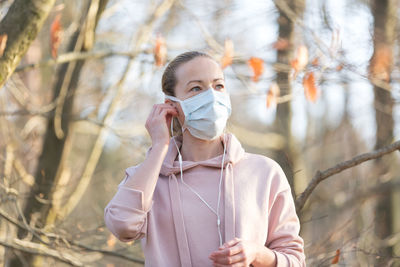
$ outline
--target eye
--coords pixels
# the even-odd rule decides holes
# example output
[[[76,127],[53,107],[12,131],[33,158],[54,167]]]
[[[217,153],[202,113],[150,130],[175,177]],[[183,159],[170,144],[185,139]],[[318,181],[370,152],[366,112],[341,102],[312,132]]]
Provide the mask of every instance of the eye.
[[[201,90],[202,89],[198,86],[194,87],[189,90],[192,91],[196,92]]]
[[[223,84],[219,84],[215,86],[215,89],[220,90],[224,89],[224,85]]]

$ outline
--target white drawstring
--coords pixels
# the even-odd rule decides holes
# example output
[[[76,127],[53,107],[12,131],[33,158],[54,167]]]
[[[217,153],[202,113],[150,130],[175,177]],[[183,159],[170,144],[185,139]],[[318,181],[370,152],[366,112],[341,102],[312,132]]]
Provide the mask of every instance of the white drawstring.
[[[224,146],[224,150],[221,165],[220,180],[219,185],[218,198],[217,211],[216,211],[198,194],[194,189],[184,182],[183,177],[182,157],[179,149],[176,143],[174,136],[173,137],[174,142],[178,152],[178,157],[180,168],[181,180],[183,184],[184,184],[194,193],[201,199],[212,212],[216,214],[217,218],[217,224],[219,236],[220,244],[221,247],[222,245],[222,239],[219,214],[220,202],[221,189],[223,172],[223,166],[225,158],[226,147],[225,142],[225,133],[223,133],[224,137],[224,143],[223,141]],[[173,136],[173,118],[171,121],[171,133]]]

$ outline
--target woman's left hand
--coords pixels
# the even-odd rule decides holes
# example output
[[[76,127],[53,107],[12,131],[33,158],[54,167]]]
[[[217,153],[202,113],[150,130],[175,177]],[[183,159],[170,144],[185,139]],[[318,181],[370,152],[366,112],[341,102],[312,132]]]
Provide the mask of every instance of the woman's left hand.
[[[224,244],[222,248],[221,247],[216,251],[210,254],[209,258],[213,261],[213,267],[224,267],[228,266],[239,267],[248,267],[256,258],[258,251],[258,245],[255,243],[250,241],[246,241],[239,238],[234,239],[229,241]]]

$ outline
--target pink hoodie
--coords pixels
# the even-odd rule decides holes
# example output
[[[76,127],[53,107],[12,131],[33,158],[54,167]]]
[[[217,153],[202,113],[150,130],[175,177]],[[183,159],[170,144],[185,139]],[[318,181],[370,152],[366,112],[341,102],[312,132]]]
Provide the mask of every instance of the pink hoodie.
[[[178,152],[172,139],[167,154],[161,168],[150,207],[144,207],[144,195],[153,193],[137,190],[124,183],[135,172],[136,165],[126,169],[126,176],[118,186],[118,191],[105,208],[104,213],[105,224],[118,239],[124,242],[141,239],[141,243],[145,257],[145,266],[154,267],[196,266],[200,267],[211,266],[213,262],[207,257],[219,248],[219,237],[215,214],[181,181],[179,163],[175,160]],[[277,255],[277,266],[305,266],[304,243],[299,235],[300,225],[287,179],[279,165],[271,159],[264,156],[245,152],[240,143],[232,133],[226,135],[226,151],[220,208],[221,227],[223,243],[236,237],[252,241],[269,248]],[[207,160],[195,162],[183,161],[183,179],[216,211],[222,155]],[[178,148],[181,144],[181,137],[176,137]]]

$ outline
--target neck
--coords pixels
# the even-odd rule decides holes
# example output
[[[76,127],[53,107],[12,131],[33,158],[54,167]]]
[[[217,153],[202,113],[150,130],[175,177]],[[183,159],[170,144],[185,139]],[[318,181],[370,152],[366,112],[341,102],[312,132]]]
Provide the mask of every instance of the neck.
[[[223,144],[219,137],[212,140],[205,140],[199,139],[191,135],[189,131],[185,130],[183,134],[182,144],[181,149],[182,159],[186,161],[201,161],[209,159],[217,156],[223,154],[224,149]]]

